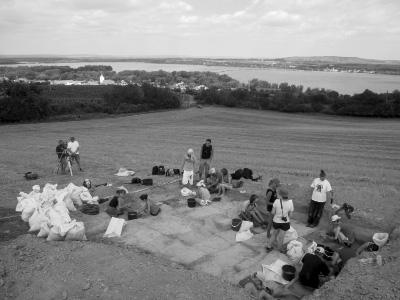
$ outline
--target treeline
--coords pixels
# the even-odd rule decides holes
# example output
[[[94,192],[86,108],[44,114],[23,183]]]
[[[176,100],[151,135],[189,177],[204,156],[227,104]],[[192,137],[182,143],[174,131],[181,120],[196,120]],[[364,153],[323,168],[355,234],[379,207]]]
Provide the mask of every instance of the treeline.
[[[74,68],[67,66],[28,66],[8,67],[6,66],[0,67],[0,73],[9,79],[14,80],[20,78],[25,78],[29,80],[38,80],[42,81],[63,80],[90,81],[98,81],[101,73],[106,79],[110,79],[116,81],[124,81],[135,84],[150,83],[157,86],[170,87],[179,82],[183,82],[189,87],[194,87],[200,85],[204,85],[208,87],[227,88],[235,88],[240,86],[240,83],[227,75],[222,75],[211,72],[203,72],[193,71],[195,72],[179,71],[167,72],[162,70],[149,72],[139,70],[115,72],[111,66],[97,65],[87,65],[82,67]]]
[[[304,92],[302,86],[289,85],[287,83],[277,84],[271,84],[265,81],[251,80],[249,89],[233,89],[235,90],[213,88],[203,91],[196,95],[196,100],[201,104],[211,104],[222,105],[230,107],[241,107],[265,110],[272,110],[284,112],[320,113],[342,115],[372,117],[400,117],[400,91],[396,90],[391,93],[378,94],[366,89],[363,93],[351,95],[341,95],[335,91],[320,89],[306,89]]]
[[[126,86],[51,86],[47,84],[14,82],[10,81],[0,81],[0,123],[5,123],[25,121],[45,120],[51,117],[63,115],[78,115],[90,113],[102,113],[109,114],[132,113],[143,112],[152,110],[167,109],[174,109],[180,107],[180,100],[178,95],[169,89],[158,88],[148,84],[144,84],[141,86],[130,85]]]

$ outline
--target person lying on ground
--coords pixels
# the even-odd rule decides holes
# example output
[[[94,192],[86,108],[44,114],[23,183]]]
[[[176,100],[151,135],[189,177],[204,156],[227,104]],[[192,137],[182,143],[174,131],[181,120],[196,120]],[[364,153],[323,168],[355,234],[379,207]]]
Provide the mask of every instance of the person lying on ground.
[[[288,191],[281,187],[278,193],[279,198],[275,200],[272,210],[272,222],[268,223],[267,234],[267,244],[266,249],[268,252],[272,250],[272,246],[274,242],[276,242],[278,251],[285,252],[283,248],[283,243],[285,234],[290,228],[290,218],[294,210],[293,204],[292,200],[288,198]],[[274,229],[271,235],[271,227]]]
[[[304,255],[301,261],[303,263],[302,268],[299,274],[299,282],[303,285],[315,289],[319,288],[322,284],[331,278],[327,277],[331,274],[331,271],[327,265],[322,258],[323,254],[319,251],[315,251],[315,254],[308,253]]]
[[[206,186],[210,193],[213,194],[218,194],[218,196],[222,194],[222,189],[220,183],[221,185],[222,179],[222,174],[214,168],[211,168],[210,171],[210,175],[208,179],[207,178]]]
[[[70,137],[70,140],[67,145],[67,148],[71,162],[72,164],[73,160],[75,160],[78,166],[79,170],[83,172],[83,169],[81,168],[80,161],[80,157],[79,150],[80,146],[78,141],[73,137]]]
[[[326,174],[324,170],[321,170],[318,178],[314,179],[311,185],[312,191],[311,201],[310,201],[308,214],[307,227],[317,227],[322,216],[325,204],[327,201],[331,202],[332,196],[332,188],[329,182],[326,178]]]
[[[337,215],[333,215],[331,218],[331,227],[327,234],[328,238],[329,238],[336,241],[340,244],[342,244],[348,247],[352,247],[351,246],[354,242],[354,234],[352,231],[342,228],[340,222],[341,217]]]
[[[371,241],[366,242],[359,247],[356,251],[356,255],[359,256],[363,251],[370,252],[376,252],[380,250],[380,248],[373,240]]]
[[[62,140],[60,140],[59,139],[58,144],[56,147],[56,152],[61,168],[61,174],[65,174],[66,172],[67,160],[68,156],[67,147],[66,143]]]
[[[188,149],[188,150],[184,157],[181,168],[183,174],[182,181],[182,185],[186,185],[190,184],[192,186],[194,182],[194,172],[196,161],[196,157],[195,157],[193,149]]]
[[[112,197],[100,198],[100,197],[95,195],[96,191],[96,188],[102,186],[113,186],[109,183],[95,184],[97,185],[92,184],[91,180],[89,179],[84,179],[83,183],[82,184],[83,187],[87,188],[90,194],[94,199],[98,201],[99,204],[103,203],[109,200]]]

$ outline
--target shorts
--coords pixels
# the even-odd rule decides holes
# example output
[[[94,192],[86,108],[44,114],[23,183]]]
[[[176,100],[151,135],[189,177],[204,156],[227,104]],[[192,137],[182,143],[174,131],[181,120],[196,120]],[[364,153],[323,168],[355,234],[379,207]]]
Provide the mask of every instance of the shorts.
[[[189,183],[192,185],[193,185],[193,183],[194,171],[192,170],[193,171],[188,171],[184,170],[183,173],[182,184],[185,185]]]
[[[274,229],[278,230],[279,229],[284,231],[288,231],[290,228],[290,222],[284,223],[277,223],[273,222],[273,224],[272,224]]]

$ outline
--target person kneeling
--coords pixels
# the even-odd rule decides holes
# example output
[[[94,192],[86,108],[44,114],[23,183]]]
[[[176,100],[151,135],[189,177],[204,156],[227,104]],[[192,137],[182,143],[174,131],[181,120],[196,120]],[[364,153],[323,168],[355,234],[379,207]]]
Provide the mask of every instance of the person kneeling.
[[[328,232],[327,236],[332,239],[337,241],[340,244],[342,244],[350,248],[354,241],[354,233],[348,230],[344,230],[340,225],[340,219],[342,218],[337,215],[332,215],[331,220],[332,228],[330,232]]]

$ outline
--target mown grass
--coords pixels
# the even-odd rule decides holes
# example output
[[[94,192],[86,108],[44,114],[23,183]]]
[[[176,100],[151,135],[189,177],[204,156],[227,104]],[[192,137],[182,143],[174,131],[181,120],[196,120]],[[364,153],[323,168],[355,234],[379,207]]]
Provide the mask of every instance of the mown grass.
[[[113,181],[116,185],[125,182],[112,175],[120,167],[131,167],[143,176],[151,172],[151,166],[161,164],[179,168],[184,151],[191,146],[198,154],[201,145],[206,138],[212,138],[215,149],[214,167],[226,167],[232,171],[237,168],[248,167],[263,175],[264,182],[255,186],[263,194],[268,180],[273,177],[279,177],[283,183],[291,184],[290,192],[297,203],[304,205],[309,199],[309,185],[320,169],[324,169],[335,191],[335,198],[339,202],[349,202],[374,222],[390,223],[397,219],[400,207],[398,182],[400,177],[400,122],[393,120],[363,119],[331,116],[318,116],[214,107],[207,107],[202,109],[196,108],[104,119],[32,124],[8,125],[0,127],[0,185],[2,192],[0,206],[15,207],[18,191],[28,190],[35,182],[26,182],[21,175],[27,171],[38,172],[41,176],[37,183],[54,182],[61,184],[71,182],[70,177],[52,174],[56,166],[55,147],[58,140],[74,135],[81,144],[81,161],[86,173],[78,173],[71,180],[80,185],[84,177],[92,178],[96,182]]]

